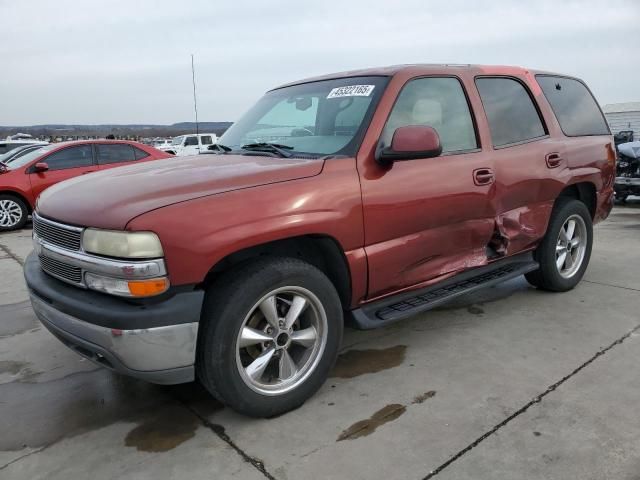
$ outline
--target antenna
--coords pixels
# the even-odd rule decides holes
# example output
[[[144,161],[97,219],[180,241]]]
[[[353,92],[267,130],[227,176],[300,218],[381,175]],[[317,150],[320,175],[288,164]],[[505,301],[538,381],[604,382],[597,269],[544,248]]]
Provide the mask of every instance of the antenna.
[[[193,53],[191,55],[192,76],[193,90],[194,108],[195,114],[196,130],[196,134],[199,134],[198,113],[197,108],[196,87],[195,80],[194,57]]]

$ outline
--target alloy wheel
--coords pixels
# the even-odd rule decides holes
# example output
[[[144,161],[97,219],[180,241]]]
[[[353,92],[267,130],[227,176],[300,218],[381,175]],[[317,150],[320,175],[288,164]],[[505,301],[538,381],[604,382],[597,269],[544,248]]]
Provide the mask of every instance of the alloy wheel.
[[[300,385],[313,373],[321,358],[327,342],[327,319],[325,311],[319,299],[307,289],[295,286],[289,286],[276,289],[268,293],[255,303],[242,323],[236,342],[236,362],[241,378],[250,389],[265,395],[281,395],[294,389]]]
[[[564,278],[571,278],[579,271],[584,259],[588,241],[586,224],[580,215],[575,214],[568,217],[560,230],[557,241],[555,254],[556,262],[556,266],[560,275]]]
[[[9,228],[16,226],[20,221],[22,219],[23,213],[21,206],[17,202],[10,200],[4,199],[6,200],[0,200],[0,227]]]

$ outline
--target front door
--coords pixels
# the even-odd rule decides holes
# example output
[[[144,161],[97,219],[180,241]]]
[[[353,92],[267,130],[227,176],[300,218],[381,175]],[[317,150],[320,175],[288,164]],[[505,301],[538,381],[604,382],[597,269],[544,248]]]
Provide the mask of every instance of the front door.
[[[198,137],[194,135],[185,137],[184,145],[182,151],[182,155],[198,155],[200,151]]]
[[[494,231],[495,211],[490,200],[494,187],[491,156],[480,149],[467,97],[460,80],[454,77],[424,77],[410,80],[402,89],[383,130],[381,140],[388,146],[396,128],[407,125],[429,125],[439,133],[444,154],[435,158],[396,161],[389,168],[377,165],[372,155],[360,160],[360,169],[365,231],[365,250],[368,258],[369,274],[368,298],[374,298],[399,289],[408,288],[487,262],[487,247]]]
[[[96,171],[99,168],[94,164],[92,147],[91,143],[67,147],[53,152],[49,155],[38,160],[47,164],[49,168],[47,171],[29,174],[33,197],[37,198],[42,191],[54,184],[70,178]]]

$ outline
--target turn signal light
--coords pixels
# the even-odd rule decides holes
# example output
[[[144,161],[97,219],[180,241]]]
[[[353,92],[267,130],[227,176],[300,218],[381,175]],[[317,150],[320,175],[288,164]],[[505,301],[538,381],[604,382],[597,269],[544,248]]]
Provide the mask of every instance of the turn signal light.
[[[165,292],[169,287],[169,282],[167,278],[159,278],[155,279],[134,281],[128,281],[128,285],[129,291],[133,297],[143,297],[157,295]]]

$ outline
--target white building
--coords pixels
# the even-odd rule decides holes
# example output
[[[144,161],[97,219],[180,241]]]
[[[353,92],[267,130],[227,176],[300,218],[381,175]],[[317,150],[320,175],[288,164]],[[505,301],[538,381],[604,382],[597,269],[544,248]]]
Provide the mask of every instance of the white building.
[[[603,106],[603,111],[613,134],[617,133],[623,130],[632,130],[634,133],[634,140],[640,140],[640,102],[629,102],[625,103],[609,104]]]

